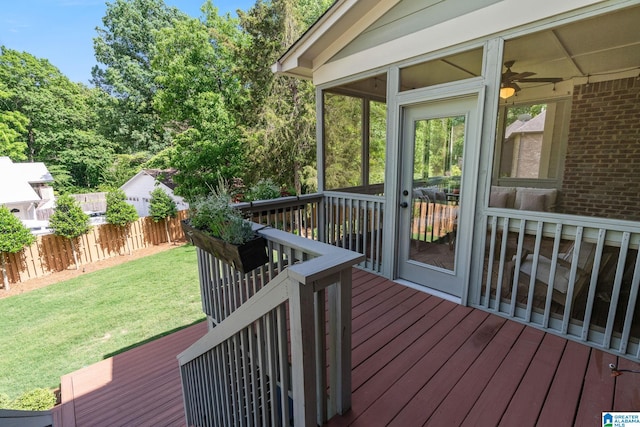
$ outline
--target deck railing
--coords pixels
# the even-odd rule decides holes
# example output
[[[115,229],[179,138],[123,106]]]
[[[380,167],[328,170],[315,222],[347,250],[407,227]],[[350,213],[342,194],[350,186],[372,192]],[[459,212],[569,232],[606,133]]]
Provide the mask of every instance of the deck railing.
[[[636,360],[640,360],[640,310],[637,306],[640,277],[640,259],[638,252],[640,233],[635,225],[618,222],[613,225],[607,225],[598,220],[561,216],[556,220],[533,213],[505,213],[501,212],[488,214],[483,279],[482,288],[472,290],[471,303],[494,312]]]
[[[351,267],[362,260],[362,255],[270,228],[263,228],[258,232],[268,240],[269,263],[253,272],[242,275],[229,267],[224,267],[210,254],[199,251],[200,269],[213,272],[201,278],[202,290],[214,300],[209,309],[216,324],[207,334],[179,356],[187,425],[210,426],[280,426],[321,424],[336,413],[342,413],[350,407],[351,381]]]
[[[295,196],[235,205],[250,216],[251,221],[340,247],[363,254],[366,258],[358,265],[363,269],[380,274],[382,267],[382,233],[384,202],[384,197],[380,196],[348,192],[326,192],[300,196]]]

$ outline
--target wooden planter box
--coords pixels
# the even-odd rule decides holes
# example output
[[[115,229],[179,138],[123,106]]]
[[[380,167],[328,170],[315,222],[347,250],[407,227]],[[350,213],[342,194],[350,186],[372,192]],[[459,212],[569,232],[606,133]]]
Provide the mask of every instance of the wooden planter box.
[[[252,240],[240,245],[231,244],[218,238],[213,237],[196,228],[192,227],[187,220],[183,220],[181,223],[185,236],[192,244],[222,260],[243,274],[251,271],[267,263],[268,259],[266,251],[266,240],[259,236]]]

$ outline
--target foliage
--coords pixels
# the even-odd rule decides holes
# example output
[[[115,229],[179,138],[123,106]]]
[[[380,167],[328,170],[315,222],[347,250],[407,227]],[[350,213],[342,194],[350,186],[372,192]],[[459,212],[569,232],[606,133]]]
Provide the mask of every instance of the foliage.
[[[5,116],[10,112],[13,118],[24,124],[24,131],[14,127],[24,137],[27,144],[27,156],[30,161],[42,161],[48,165],[58,165],[72,177],[73,184],[83,187],[97,187],[101,179],[101,173],[111,161],[113,153],[113,146],[97,132],[98,115],[93,107],[100,94],[81,85],[72,82],[46,60],[38,59],[27,53],[16,51],[2,47],[0,51],[0,79],[6,87],[7,94],[0,106]]]
[[[70,239],[74,239],[88,232],[90,228],[89,216],[83,212],[78,201],[74,199],[71,195],[64,194],[57,197],[56,202],[56,207],[54,212],[50,219],[49,225],[53,230],[55,234]]]
[[[269,178],[266,179],[262,179],[255,184],[255,185],[251,187],[246,198],[248,201],[265,200],[277,198],[281,196],[280,188]]]
[[[175,8],[166,6],[162,0],[116,0],[112,3],[107,2],[107,9],[103,20],[103,27],[97,28],[98,35],[94,40],[95,57],[100,64],[92,69],[93,84],[112,97],[102,107],[107,119],[104,123],[103,133],[119,145],[121,151],[128,153],[143,150],[156,152],[168,145],[164,133],[153,107],[153,99],[156,89],[156,72],[151,68],[157,31],[173,25],[176,20],[182,19],[186,16]]]
[[[261,167],[247,171],[247,179],[254,182],[263,177],[270,177],[286,186],[295,188],[297,193],[302,192],[302,175],[305,167],[313,164],[315,159],[315,90],[311,82],[274,74],[263,64],[273,64],[278,58],[302,33],[307,23],[315,20],[315,16],[305,15],[300,11],[320,13],[322,7],[306,9],[302,9],[292,0],[277,0],[270,2],[258,2],[248,13],[240,13],[241,26],[250,36],[249,43],[241,47],[238,57],[242,59],[244,85],[250,89],[250,95],[243,114],[246,124],[244,136],[246,143],[246,157],[261,159]]]
[[[0,312],[3,320],[0,324],[0,346],[2,353],[0,360],[0,390],[14,399],[23,392],[38,387],[58,387],[61,376],[102,360],[108,355],[113,355],[169,333],[203,318],[200,298],[195,250],[192,246],[181,246],[170,250],[83,275],[39,289],[6,298],[0,299]]]
[[[12,404],[13,409],[36,411],[48,410],[55,406],[56,398],[52,390],[43,388],[37,388],[32,390],[25,392],[18,397]]]
[[[250,223],[244,219],[242,213],[231,204],[231,197],[228,188],[224,181],[220,180],[218,187],[205,197],[201,197],[193,201],[190,205],[190,222],[192,226],[201,230],[213,236],[233,244],[242,244],[254,238],[255,234]]]
[[[0,208],[0,261],[3,280],[3,285],[6,290],[10,290],[9,285],[8,276],[6,270],[6,260],[5,253],[16,253],[35,242],[35,236],[23,224],[17,217],[12,214],[6,206],[2,205]]]
[[[35,242],[35,237],[22,223],[16,216],[12,214],[6,206],[0,206],[0,253],[15,253],[20,251],[26,246],[28,246]]]
[[[150,215],[155,222],[159,222],[160,220],[164,220],[176,217],[177,213],[177,209],[175,201],[163,190],[159,187],[157,187],[151,192],[150,205]]]
[[[125,227],[138,219],[138,215],[134,206],[127,203],[125,193],[120,189],[115,189],[108,192],[106,196],[107,207],[106,210],[106,221],[110,224],[116,225],[121,227]]]
[[[8,395],[4,393],[0,393],[0,409],[12,409],[12,401]]]
[[[25,153],[27,147],[26,138],[28,119],[25,115],[18,111],[6,111],[3,107],[6,100],[11,98],[11,93],[6,90],[6,85],[0,80],[0,156],[8,156],[14,161],[22,161],[28,159]]]
[[[165,123],[165,128],[173,135],[176,155],[170,156],[169,164],[179,172],[173,177],[177,185],[175,192],[189,200],[207,194],[209,186],[213,184],[219,175],[229,179],[239,174],[243,168],[238,127],[233,114],[242,92],[240,84],[233,72],[233,66],[226,47],[240,38],[237,27],[219,18],[215,9],[209,4],[207,24],[194,19],[176,21],[174,26],[158,32],[156,51],[152,64],[158,71],[156,82],[160,88],[154,99],[154,104]]]

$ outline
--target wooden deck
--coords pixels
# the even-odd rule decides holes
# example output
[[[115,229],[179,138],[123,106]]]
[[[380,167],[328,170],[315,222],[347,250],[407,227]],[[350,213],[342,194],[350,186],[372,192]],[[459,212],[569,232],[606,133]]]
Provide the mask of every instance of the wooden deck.
[[[478,310],[465,307],[413,290],[360,270],[354,270],[353,295],[353,331],[352,410],[330,421],[329,426],[505,425],[532,426],[536,425],[581,426],[601,425],[601,411],[640,411],[640,374],[628,373],[612,378],[608,365],[613,362],[621,369],[639,369],[636,364],[617,357]],[[198,324],[63,377],[62,382],[63,405],[55,410],[55,426],[184,426],[181,390],[176,355],[206,332],[206,325]]]

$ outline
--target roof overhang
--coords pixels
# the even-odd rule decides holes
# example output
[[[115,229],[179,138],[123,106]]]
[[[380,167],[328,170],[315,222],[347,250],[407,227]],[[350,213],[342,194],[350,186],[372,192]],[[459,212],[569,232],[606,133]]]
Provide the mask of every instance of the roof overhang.
[[[307,79],[312,79],[313,71],[324,64],[394,6],[401,0],[337,0],[272,66],[272,72]]]

